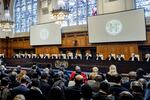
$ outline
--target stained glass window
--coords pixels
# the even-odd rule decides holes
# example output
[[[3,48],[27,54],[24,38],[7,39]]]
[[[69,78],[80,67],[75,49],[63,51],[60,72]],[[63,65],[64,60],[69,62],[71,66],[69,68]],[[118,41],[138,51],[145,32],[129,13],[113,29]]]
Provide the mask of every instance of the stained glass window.
[[[148,17],[150,17],[150,0],[137,0],[135,1],[136,3],[136,8],[144,8],[145,12],[145,16]]]
[[[67,0],[69,1],[65,0],[64,1],[64,2],[68,2],[70,14],[69,13],[68,19],[67,19],[63,22],[62,26],[68,26],[79,25],[86,24],[87,22],[87,17],[89,16],[93,16],[97,14],[97,9],[96,4],[97,0]]]
[[[37,0],[16,0],[15,3],[15,9],[14,14],[15,12],[14,16],[15,15],[14,19],[15,17],[15,30],[16,34],[18,32],[28,32],[31,25],[33,25],[37,23]]]

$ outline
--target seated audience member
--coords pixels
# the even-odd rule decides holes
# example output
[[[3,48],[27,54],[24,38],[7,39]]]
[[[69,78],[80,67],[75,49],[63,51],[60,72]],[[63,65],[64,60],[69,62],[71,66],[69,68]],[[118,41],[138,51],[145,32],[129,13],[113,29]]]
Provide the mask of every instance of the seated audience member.
[[[120,93],[119,96],[118,100],[134,100],[133,96],[130,92],[126,91],[124,91]]]
[[[144,59],[142,59],[146,62],[149,62],[150,60],[150,54],[146,54]]]
[[[57,87],[52,87],[49,92],[48,95],[48,99],[46,100],[65,100],[65,96],[64,93],[59,86],[55,86]]]
[[[21,80],[21,84],[20,85],[16,87],[11,90],[11,96],[13,99],[16,95],[20,94],[24,95],[28,93],[29,91],[29,89],[27,87],[28,82],[26,78],[27,77],[23,77]]]
[[[16,95],[13,99],[14,100],[26,100],[24,95],[20,94]]]
[[[80,100],[81,96],[81,88],[83,84],[83,76],[79,75],[76,75],[75,78],[75,85],[73,86],[69,86],[71,87],[66,88],[65,93],[66,100]]]
[[[136,78],[137,80],[144,77],[145,73],[145,72],[142,68],[138,68],[136,71],[137,78],[136,76]]]
[[[13,88],[19,86],[20,84],[17,80],[17,73],[13,71],[10,75],[9,78],[11,82],[10,81],[9,88]]]
[[[144,98],[144,93],[142,84],[137,81],[135,81],[131,82],[131,83],[130,87],[131,85],[130,89],[132,94],[134,98],[134,100],[143,100]]]
[[[147,82],[147,80],[143,78],[141,78],[137,81],[143,85],[143,90],[145,94],[145,92]]]
[[[89,79],[94,80],[94,79],[99,73],[99,69],[97,67],[93,67],[92,69],[92,73],[89,74]]]
[[[45,100],[44,95],[43,97],[42,91],[38,88],[40,83],[39,84],[39,80],[35,79],[33,80],[32,81],[31,87],[29,91],[26,95],[26,99],[29,100]]]
[[[114,99],[109,99],[109,96],[108,96],[110,92],[109,89],[110,91],[110,84],[104,81],[100,83],[100,88],[98,92],[98,93],[93,96],[93,100],[112,100]]]
[[[0,90],[0,100],[9,100],[10,95],[10,91],[8,87],[9,85],[9,78],[7,77],[3,77],[1,81]]]
[[[99,61],[103,60],[103,55],[98,53],[97,55],[96,53],[96,60],[101,60]]]
[[[129,81],[121,85],[124,87],[128,89],[129,91],[130,87],[131,82],[136,81],[136,78],[137,76],[135,71],[132,71],[128,73]]]
[[[108,61],[115,61],[115,57],[110,53],[108,57],[105,59]]]
[[[69,80],[74,80],[75,76],[77,75],[81,75],[83,78],[84,82],[87,82],[87,77],[85,73],[80,70],[82,69],[78,66],[76,66],[75,69],[76,70],[72,72],[70,76]]]
[[[49,86],[47,79],[48,81],[48,77],[47,73],[42,73],[41,76],[40,84],[39,87],[45,97],[46,96],[48,95],[48,91],[50,90],[50,84]]]
[[[135,54],[133,53],[132,53],[130,58],[128,59],[131,61],[139,61]]]
[[[113,76],[118,74],[117,70],[115,65],[110,65],[108,73],[106,74],[106,78],[108,81],[109,82],[113,82]]]
[[[86,84],[82,86],[81,89],[81,99],[79,100],[92,100],[92,88],[88,85]]]
[[[118,54],[116,58],[116,61],[124,61],[124,59],[121,54]]]
[[[129,91],[127,89],[122,86],[121,85],[121,79],[122,79],[121,75],[117,74],[118,75],[114,75],[113,80],[114,78],[114,83],[110,88],[110,93],[114,94],[112,95],[115,96],[115,100],[118,100],[119,94],[124,91]]]

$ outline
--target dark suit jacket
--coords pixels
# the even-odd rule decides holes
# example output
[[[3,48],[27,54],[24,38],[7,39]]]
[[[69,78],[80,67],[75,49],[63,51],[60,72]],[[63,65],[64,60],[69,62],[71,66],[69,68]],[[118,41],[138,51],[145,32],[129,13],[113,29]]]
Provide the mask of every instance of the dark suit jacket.
[[[103,92],[98,92],[97,94],[93,96],[93,100],[109,100],[107,94],[101,93]]]
[[[80,92],[81,94],[81,86],[77,85],[69,87],[65,90],[65,94],[66,100],[80,100],[81,96]]]
[[[107,57],[106,60],[109,61],[115,61],[115,59],[112,55],[111,57]]]
[[[16,87],[11,90],[11,98],[14,98],[16,95],[21,94],[25,95],[26,97],[26,95],[29,90],[26,86],[22,85],[20,85]]]
[[[122,57],[121,56],[120,60],[118,59],[120,58],[116,58],[116,62],[117,61],[124,61],[124,58]]]
[[[30,89],[31,90],[27,93],[26,98],[27,96],[26,100],[46,100],[43,94],[41,94],[38,90]]]
[[[40,81],[40,86],[39,87],[43,94],[43,95],[47,96],[50,89],[50,85],[46,82],[43,80]]]

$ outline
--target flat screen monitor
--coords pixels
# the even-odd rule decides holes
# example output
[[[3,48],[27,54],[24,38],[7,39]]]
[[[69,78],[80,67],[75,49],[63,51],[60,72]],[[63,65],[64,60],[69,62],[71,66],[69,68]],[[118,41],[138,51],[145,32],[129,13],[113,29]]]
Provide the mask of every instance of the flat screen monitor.
[[[89,42],[92,43],[97,43],[114,42],[121,42],[138,41],[145,41],[146,39],[146,27],[145,23],[144,10],[142,9],[138,9],[136,10],[132,10],[115,13],[105,14],[96,16],[88,17],[88,26]]]
[[[37,45],[57,45],[61,44],[61,29],[60,25],[53,23],[44,23],[46,24],[42,24],[31,26],[30,29],[30,45],[36,46]]]

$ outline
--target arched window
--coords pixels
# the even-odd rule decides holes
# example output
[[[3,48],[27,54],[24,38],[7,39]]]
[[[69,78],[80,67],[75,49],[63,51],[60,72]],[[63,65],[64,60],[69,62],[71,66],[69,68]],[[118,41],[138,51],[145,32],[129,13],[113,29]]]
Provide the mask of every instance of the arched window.
[[[68,19],[67,19],[63,22],[62,26],[68,26],[79,25],[86,24],[87,22],[87,17],[89,16],[93,16],[97,14],[97,9],[96,4],[97,0],[64,0],[64,2],[68,3],[69,7],[70,15],[69,13]]]
[[[32,25],[36,24],[37,22],[37,0],[15,0],[15,4],[14,9],[15,9],[14,13],[15,17],[14,15],[15,21],[15,30],[16,34],[18,32],[27,32],[29,31],[29,27]]]
[[[148,17],[150,17],[150,0],[135,0],[136,2],[136,8],[144,8],[145,12],[145,16]]]

